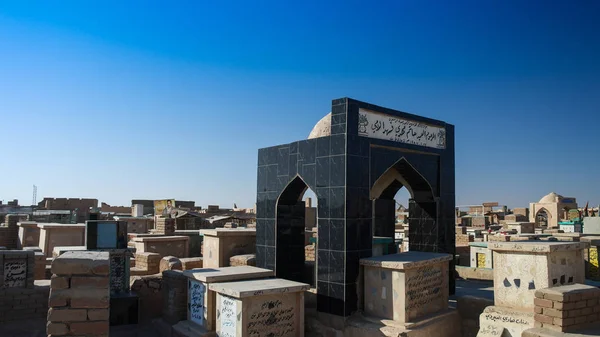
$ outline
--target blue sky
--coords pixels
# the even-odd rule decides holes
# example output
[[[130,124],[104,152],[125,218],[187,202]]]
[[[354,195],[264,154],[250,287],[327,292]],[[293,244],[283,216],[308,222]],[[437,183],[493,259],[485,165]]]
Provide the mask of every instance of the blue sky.
[[[32,184],[38,185],[38,201],[43,197],[93,197],[112,204],[128,204],[132,198],[174,198],[228,206],[251,207],[255,202],[257,149],[306,138],[314,124],[330,110],[330,100],[345,96],[445,121],[456,125],[456,179],[457,205],[493,201],[522,207],[550,192],[577,197],[580,204],[600,202],[597,169],[600,165],[598,123],[600,100],[600,1],[465,1],[406,1],[306,1],[293,4],[282,1],[179,1],[177,5],[148,1],[0,1],[0,120],[2,139],[2,164],[0,168],[0,200],[20,199],[22,204],[30,203]]]

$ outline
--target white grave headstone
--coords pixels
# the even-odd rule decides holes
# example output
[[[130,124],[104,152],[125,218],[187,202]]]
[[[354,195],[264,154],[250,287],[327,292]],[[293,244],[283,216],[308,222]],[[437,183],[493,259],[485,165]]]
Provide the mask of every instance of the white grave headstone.
[[[189,280],[189,292],[190,318],[193,322],[198,324],[203,327],[204,324],[204,311],[205,295],[206,287],[204,283],[196,281]]]
[[[220,306],[220,321],[221,323],[219,337],[235,337],[237,328],[237,319],[236,315],[237,311],[237,300],[226,296],[220,296],[221,301]]]
[[[4,287],[8,288],[15,287],[26,287],[27,267],[27,261],[12,261],[10,262],[4,262]]]

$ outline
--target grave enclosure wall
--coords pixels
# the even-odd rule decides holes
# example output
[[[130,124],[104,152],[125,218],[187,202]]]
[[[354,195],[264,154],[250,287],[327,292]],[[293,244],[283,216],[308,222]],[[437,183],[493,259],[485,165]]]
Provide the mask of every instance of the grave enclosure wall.
[[[22,221],[26,221],[29,215],[15,214],[8,214],[5,218],[5,227],[0,227],[0,246],[6,247],[8,249],[15,249],[19,248],[19,240],[18,236],[19,228],[17,223]]]

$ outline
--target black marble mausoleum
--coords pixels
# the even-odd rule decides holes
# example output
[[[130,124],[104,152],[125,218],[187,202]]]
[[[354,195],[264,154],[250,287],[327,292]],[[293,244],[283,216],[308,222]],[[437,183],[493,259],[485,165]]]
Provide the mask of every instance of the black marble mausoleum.
[[[330,135],[267,148],[259,149],[258,159],[257,214],[257,239],[256,256],[257,266],[274,270],[278,277],[304,282],[305,205],[301,198],[308,187],[317,195],[318,233],[316,259],[317,268],[316,279],[318,311],[347,317],[358,308],[358,291],[359,259],[372,256],[372,236],[394,237],[395,213],[394,197],[399,188],[406,187],[412,196],[409,202],[409,250],[455,254],[455,181],[454,126],[444,122],[385,108],[346,98],[332,101]],[[451,267],[450,292],[455,292]]]

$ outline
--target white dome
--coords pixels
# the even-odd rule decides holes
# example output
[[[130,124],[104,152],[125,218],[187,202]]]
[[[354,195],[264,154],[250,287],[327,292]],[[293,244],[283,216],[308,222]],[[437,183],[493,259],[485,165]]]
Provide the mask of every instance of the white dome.
[[[329,113],[321,119],[313,128],[308,137],[308,139],[318,138],[328,136],[332,135],[331,134],[331,113]]]
[[[540,199],[539,203],[556,203],[560,202],[563,198],[562,196],[555,193],[556,192],[552,192]]]

